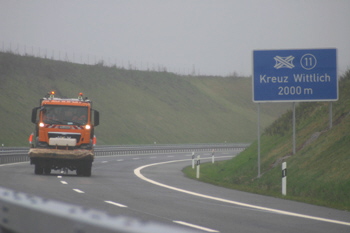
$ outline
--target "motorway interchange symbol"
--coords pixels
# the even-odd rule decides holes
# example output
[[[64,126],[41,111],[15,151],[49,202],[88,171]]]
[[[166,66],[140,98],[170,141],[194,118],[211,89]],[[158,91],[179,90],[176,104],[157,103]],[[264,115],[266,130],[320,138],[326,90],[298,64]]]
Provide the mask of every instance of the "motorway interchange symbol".
[[[285,57],[275,56],[274,58],[276,62],[275,66],[273,67],[277,69],[283,68],[287,68],[291,69],[295,67],[293,63],[293,61],[295,57],[294,57],[290,55],[291,56]]]

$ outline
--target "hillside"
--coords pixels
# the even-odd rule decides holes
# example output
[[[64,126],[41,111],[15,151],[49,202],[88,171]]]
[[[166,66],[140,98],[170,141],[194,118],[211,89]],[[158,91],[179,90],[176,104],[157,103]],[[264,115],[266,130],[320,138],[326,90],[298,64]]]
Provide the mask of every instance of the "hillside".
[[[34,125],[30,122],[31,110],[39,104],[39,99],[43,97],[48,91],[55,90],[58,97],[76,97],[80,91],[93,101],[94,108],[100,111],[101,117],[101,123],[96,130],[98,144],[107,144],[114,145],[123,144],[182,143],[212,143],[233,142],[252,142],[256,137],[256,123],[257,119],[256,106],[251,100],[251,78],[235,77],[182,76],[166,72],[126,70],[116,67],[106,67],[101,63],[94,65],[84,65],[27,56],[21,56],[9,53],[0,53],[0,106],[1,110],[0,117],[1,127],[0,142],[8,146],[28,146],[27,137],[33,131]],[[266,126],[283,113],[291,105],[281,104],[272,104],[263,106],[261,115],[262,125]]]
[[[204,164],[201,168],[201,180],[223,186],[263,194],[281,197],[281,163],[286,160],[288,169],[287,178],[287,197],[282,197],[346,210],[350,210],[350,175],[349,171],[350,161],[350,70],[339,80],[339,100],[333,103],[333,126],[329,130],[329,102],[300,103],[296,109],[296,129],[297,153],[292,156],[292,112],[288,111],[272,124],[266,128],[261,138],[261,178],[257,178],[257,146],[256,142],[235,158],[225,162],[214,164]],[[194,175],[191,168],[187,168],[186,172],[190,175]]]

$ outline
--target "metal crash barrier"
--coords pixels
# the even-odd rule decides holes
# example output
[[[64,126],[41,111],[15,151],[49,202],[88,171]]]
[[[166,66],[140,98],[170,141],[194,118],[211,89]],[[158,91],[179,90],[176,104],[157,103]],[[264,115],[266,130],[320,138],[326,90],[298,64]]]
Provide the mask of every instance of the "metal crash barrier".
[[[95,148],[95,155],[98,156],[120,155],[137,154],[145,154],[168,153],[175,153],[190,152],[213,151],[213,150],[218,151],[241,151],[248,147],[251,144],[243,143],[233,143],[231,144],[224,143],[220,144],[181,144],[173,145],[169,144],[159,145],[146,145],[124,146],[101,146]]]
[[[96,146],[94,150],[95,156],[103,156],[124,155],[145,154],[168,153],[194,152],[209,151],[242,151],[251,144],[244,143],[233,143],[231,144],[223,143],[221,144],[197,144],[161,145],[140,145],[112,146]],[[30,148],[22,147],[7,147],[0,149],[0,164],[3,164],[29,161],[28,152]]]

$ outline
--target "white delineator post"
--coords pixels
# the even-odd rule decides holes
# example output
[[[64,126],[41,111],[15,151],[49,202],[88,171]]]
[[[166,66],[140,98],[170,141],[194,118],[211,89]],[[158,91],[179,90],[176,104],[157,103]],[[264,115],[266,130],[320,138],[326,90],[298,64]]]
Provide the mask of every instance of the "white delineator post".
[[[200,175],[200,155],[198,155],[197,158],[197,165],[196,174],[196,178],[199,179]]]
[[[286,195],[287,193],[287,164],[288,163],[284,162],[282,164],[282,195]]]
[[[213,149],[212,154],[212,163],[214,163],[215,162],[214,151]]]

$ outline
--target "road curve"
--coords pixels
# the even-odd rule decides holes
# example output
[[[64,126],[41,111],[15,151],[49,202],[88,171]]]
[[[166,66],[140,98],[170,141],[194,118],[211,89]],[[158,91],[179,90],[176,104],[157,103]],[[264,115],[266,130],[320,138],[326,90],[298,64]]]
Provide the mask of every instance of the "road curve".
[[[1,186],[19,191],[73,204],[105,211],[109,214],[128,216],[148,221],[154,221],[197,230],[201,232],[325,232],[350,232],[350,213],[327,208],[227,189],[185,178],[181,171],[184,166],[190,165],[191,153],[168,153],[162,154],[128,155],[97,157],[93,163],[92,177],[78,177],[73,173],[63,174],[57,173],[47,176],[33,175],[33,167],[28,162],[8,165],[0,165]],[[225,160],[233,156],[238,152],[217,152],[216,156],[223,156]],[[201,158],[204,163],[204,157],[210,158],[211,153],[201,152]]]

